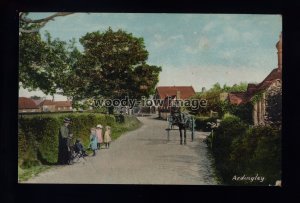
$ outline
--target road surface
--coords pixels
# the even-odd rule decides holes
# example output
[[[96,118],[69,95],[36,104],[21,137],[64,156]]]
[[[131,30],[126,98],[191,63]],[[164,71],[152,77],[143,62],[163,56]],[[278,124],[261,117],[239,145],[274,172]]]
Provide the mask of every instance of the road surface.
[[[56,166],[24,182],[25,183],[50,183],[95,184],[166,184],[189,185],[213,185],[217,184],[213,174],[212,162],[205,143],[202,141],[208,133],[202,132],[197,132],[192,143],[190,134],[187,130],[187,145],[179,145],[179,131],[170,131],[170,140],[167,142],[167,134],[165,130],[167,126],[167,121],[158,120],[153,117],[138,117],[143,124],[141,128],[124,134],[116,140],[112,142],[110,149],[100,149],[95,157],[89,156],[72,165],[60,166]]]

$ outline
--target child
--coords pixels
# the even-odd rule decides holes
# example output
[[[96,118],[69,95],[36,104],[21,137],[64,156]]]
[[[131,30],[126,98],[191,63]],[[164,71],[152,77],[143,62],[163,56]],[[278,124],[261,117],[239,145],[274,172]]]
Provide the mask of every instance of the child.
[[[91,128],[90,143],[89,147],[90,145],[90,147],[93,151],[93,156],[94,156],[96,155],[97,145],[98,140],[97,142],[96,130],[95,128]]]
[[[102,130],[102,125],[98,124],[100,125],[97,125],[96,130],[96,135],[98,139],[98,140],[97,147],[99,151],[101,147],[101,143],[103,143]]]
[[[82,144],[79,139],[76,139],[75,145],[75,149],[76,151],[74,152],[80,153],[82,153],[80,154],[84,157],[89,155],[86,154],[86,152]]]
[[[106,126],[106,130],[104,136],[104,141],[106,148],[110,148],[109,147],[111,140],[111,130],[110,126]]]

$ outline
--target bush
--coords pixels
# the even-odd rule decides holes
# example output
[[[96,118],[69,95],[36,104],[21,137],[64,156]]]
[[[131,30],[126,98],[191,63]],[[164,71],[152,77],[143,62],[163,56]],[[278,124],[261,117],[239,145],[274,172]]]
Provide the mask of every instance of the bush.
[[[253,124],[253,120],[252,115],[253,106],[251,102],[249,102],[245,104],[241,104],[237,105],[235,104],[231,104],[231,103],[227,101],[223,101],[222,103],[221,101],[222,112],[226,114],[225,112],[229,113],[238,117],[244,122],[248,124]]]
[[[215,159],[216,168],[224,181],[225,184],[244,184],[265,185],[274,184],[276,180],[281,180],[281,132],[279,129],[269,126],[256,126],[248,130],[245,125],[241,122],[239,118],[230,116],[225,117],[221,123],[219,128],[215,131],[213,139],[213,145],[212,152]],[[256,176],[256,174],[265,177],[264,182],[249,182],[233,181],[232,179],[234,175],[243,176],[244,174],[248,176]]]
[[[68,116],[72,121],[70,128],[73,134],[73,139],[80,138],[85,146],[89,144],[90,128],[94,127],[98,124],[104,126],[108,125],[112,127],[112,134],[113,140],[123,132],[133,127],[137,126],[139,122],[136,118],[130,118],[124,117],[124,124],[118,124],[114,116],[94,113],[87,114],[85,113],[69,113],[71,114],[55,115],[35,115],[25,116],[19,119],[18,148],[18,165],[22,168],[27,168],[33,166],[39,165],[40,163],[45,164],[53,164],[57,162],[58,154],[58,136],[60,127],[63,123],[63,119]]]
[[[216,167],[225,182],[228,182],[228,173],[232,172],[234,168],[229,162],[231,150],[231,146],[234,140],[243,136],[245,133],[247,129],[247,125],[242,122],[238,117],[229,114],[225,114],[221,122],[219,127],[214,131],[213,135],[208,136],[211,143],[209,143],[212,147],[212,151],[214,158],[215,156],[215,161]]]
[[[217,118],[211,117],[212,118],[208,117],[195,117],[195,126],[196,124],[195,129],[198,130],[207,131],[211,131],[211,126],[207,124],[209,123],[207,122],[216,122]]]

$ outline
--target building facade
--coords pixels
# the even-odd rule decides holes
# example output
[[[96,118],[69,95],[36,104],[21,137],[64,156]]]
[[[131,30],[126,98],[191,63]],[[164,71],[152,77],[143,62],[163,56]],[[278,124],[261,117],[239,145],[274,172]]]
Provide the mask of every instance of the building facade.
[[[270,112],[268,112],[270,108],[269,104],[270,98],[276,95],[282,95],[282,33],[277,44],[276,44],[278,59],[278,67],[272,70],[268,76],[259,84],[248,84],[247,91],[245,92],[232,92],[228,94],[228,99],[231,104],[239,105],[247,103],[252,101],[253,107],[252,113],[253,125],[264,125],[269,123]],[[277,112],[277,115],[281,115],[281,112]]]

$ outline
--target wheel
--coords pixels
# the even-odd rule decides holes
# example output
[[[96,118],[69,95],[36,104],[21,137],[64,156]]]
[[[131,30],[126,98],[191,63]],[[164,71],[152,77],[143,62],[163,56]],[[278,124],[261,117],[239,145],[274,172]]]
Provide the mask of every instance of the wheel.
[[[76,163],[79,161],[80,157],[79,158],[80,154],[73,152],[72,156],[72,160],[75,164]]]

